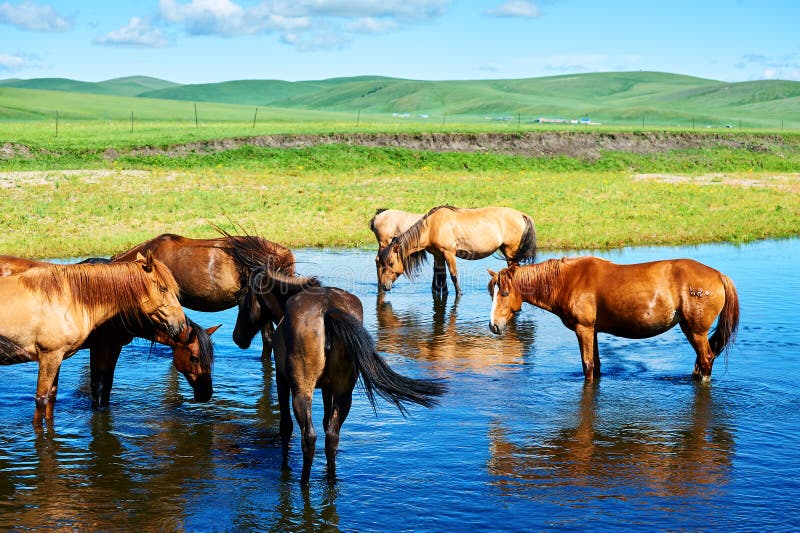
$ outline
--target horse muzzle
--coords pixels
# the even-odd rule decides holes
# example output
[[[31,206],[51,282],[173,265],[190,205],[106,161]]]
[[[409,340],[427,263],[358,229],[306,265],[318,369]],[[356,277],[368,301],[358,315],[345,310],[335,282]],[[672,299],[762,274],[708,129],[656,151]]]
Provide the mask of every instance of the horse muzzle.
[[[500,322],[496,322],[490,321],[489,328],[494,334],[499,335],[505,331],[506,327],[506,321]]]

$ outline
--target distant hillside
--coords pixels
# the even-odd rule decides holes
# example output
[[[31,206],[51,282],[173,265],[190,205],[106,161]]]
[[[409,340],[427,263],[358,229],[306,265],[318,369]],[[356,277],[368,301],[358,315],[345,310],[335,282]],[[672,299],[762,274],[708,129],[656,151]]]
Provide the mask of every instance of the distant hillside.
[[[295,109],[409,117],[416,119],[456,117],[469,121],[486,120],[533,120],[538,117],[573,120],[582,117],[608,124],[628,124],[646,121],[652,125],[713,125],[718,127],[744,121],[748,127],[800,127],[800,82],[769,80],[733,83],[659,72],[609,72],[506,80],[423,81],[372,76],[293,82],[277,80],[238,80],[219,83],[183,85],[148,77],[121,78],[95,83],[56,78],[0,81],[0,87],[34,89],[72,93],[91,93],[165,100],[215,103]],[[26,115],[25,104],[3,113],[4,97],[0,92],[0,117],[13,118],[14,114]]]

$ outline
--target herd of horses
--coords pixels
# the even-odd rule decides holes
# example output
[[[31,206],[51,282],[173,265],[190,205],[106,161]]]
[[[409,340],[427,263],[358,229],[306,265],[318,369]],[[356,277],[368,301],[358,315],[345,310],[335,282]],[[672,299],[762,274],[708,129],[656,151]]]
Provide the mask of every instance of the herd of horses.
[[[94,258],[71,266],[0,255],[0,365],[34,361],[39,363],[33,426],[52,420],[61,362],[81,349],[89,349],[92,406],[108,406],[114,373],[122,347],[139,337],[171,347],[174,367],[184,375],[200,403],[212,397],[213,332],[220,326],[203,328],[186,317],[183,308],[207,312],[238,308],[233,340],[240,348],[248,348],[256,335],[262,335],[262,359],[274,358],[280,413],[280,432],[285,459],[293,429],[292,412],[300,429],[303,458],[301,484],[308,484],[317,440],[311,414],[313,390],[321,388],[328,476],[334,476],[340,430],[350,410],[353,389],[360,378],[370,404],[376,409],[376,395],[396,405],[405,416],[407,404],[432,407],[447,388],[440,379],[411,379],[392,370],[378,353],[374,340],[363,325],[363,307],[357,296],[295,272],[295,258],[290,249],[258,236],[232,235],[220,229],[220,238],[194,239],[172,234],[163,234],[109,258]],[[525,301],[555,314],[577,335],[586,382],[591,382],[601,375],[597,333],[633,338],[655,337],[678,324],[697,354],[693,377],[708,382],[714,361],[734,340],[739,320],[738,296],[730,278],[689,258],[621,266],[592,256],[536,262],[536,233],[532,217],[505,206],[465,209],[444,205],[420,215],[396,210],[378,210],[369,225],[379,243],[376,264],[379,291],[390,291],[399,275],[415,276],[430,254],[434,261],[432,292],[440,295],[448,292],[447,272],[458,296],[462,293],[455,258],[480,259],[499,253],[507,264],[500,272],[489,271],[490,329],[499,336]]]

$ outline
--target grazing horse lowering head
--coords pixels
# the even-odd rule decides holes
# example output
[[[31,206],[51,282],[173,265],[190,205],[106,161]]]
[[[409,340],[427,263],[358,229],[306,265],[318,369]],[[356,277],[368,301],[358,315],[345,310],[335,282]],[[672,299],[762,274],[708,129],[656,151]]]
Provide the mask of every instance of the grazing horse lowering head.
[[[212,376],[211,372],[213,361],[213,346],[210,337],[221,325],[205,329],[187,318],[187,326],[181,333],[177,339],[172,339],[162,332],[157,330],[154,341],[171,347],[173,351],[173,365],[185,378],[193,389],[195,401],[204,402],[210,400],[213,394]]]
[[[521,309],[523,300],[519,289],[514,282],[514,274],[517,268],[516,264],[502,270],[498,274],[490,270],[488,271],[491,277],[488,286],[489,293],[492,298],[492,305],[490,319],[490,330],[497,335],[502,334],[506,329],[508,320],[517,312]]]
[[[401,255],[401,246],[396,237],[386,247],[382,249],[376,259],[378,268],[379,286],[386,291],[390,291],[393,283],[397,278],[405,272],[405,267]]]

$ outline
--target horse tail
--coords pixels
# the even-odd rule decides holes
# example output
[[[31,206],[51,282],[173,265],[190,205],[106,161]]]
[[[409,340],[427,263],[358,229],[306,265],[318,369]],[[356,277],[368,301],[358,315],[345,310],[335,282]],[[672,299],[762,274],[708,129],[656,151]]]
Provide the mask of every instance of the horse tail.
[[[329,309],[324,316],[326,344],[338,341],[343,343],[345,351],[352,356],[356,371],[360,374],[365,392],[373,410],[377,411],[375,393],[395,405],[405,417],[407,413],[406,404],[415,403],[429,408],[434,406],[437,402],[435,397],[445,394],[446,388],[439,380],[415,379],[403,376],[393,371],[377,352],[372,338],[359,319],[350,314],[336,309]]]
[[[32,361],[34,361],[23,347],[13,340],[0,334],[0,366],[15,364]]]
[[[721,277],[725,292],[725,302],[718,318],[717,324],[709,340],[710,345],[715,357],[724,351],[727,357],[727,351],[735,339],[738,328],[740,311],[738,295],[732,280],[722,273]]]
[[[536,232],[532,219],[523,213],[525,229],[521,237],[517,251],[510,260],[516,263],[521,264],[531,263],[535,262],[535,258],[537,246],[536,241]]]

